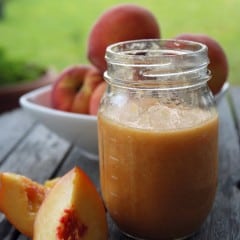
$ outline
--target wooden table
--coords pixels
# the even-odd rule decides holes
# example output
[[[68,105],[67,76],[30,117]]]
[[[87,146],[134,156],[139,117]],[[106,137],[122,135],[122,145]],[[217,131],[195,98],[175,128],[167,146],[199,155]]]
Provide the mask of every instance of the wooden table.
[[[9,171],[22,174],[40,182],[58,175],[62,175],[72,168],[73,166],[78,165],[89,175],[99,190],[99,181],[98,162],[91,159],[83,153],[80,148],[74,146],[59,137],[34,120],[21,109],[16,110],[0,115],[0,171]],[[219,158],[219,181],[217,194],[213,208],[209,216],[203,226],[197,234],[189,239],[193,240],[197,239],[205,240],[209,239],[214,240],[240,240],[240,136],[240,87],[235,87],[230,89],[228,94],[218,103],[218,108],[220,117]],[[0,216],[0,240],[26,240],[27,238],[19,233],[1,214]],[[116,227],[109,220],[110,235],[110,239],[115,240],[121,240],[127,238],[120,234]]]

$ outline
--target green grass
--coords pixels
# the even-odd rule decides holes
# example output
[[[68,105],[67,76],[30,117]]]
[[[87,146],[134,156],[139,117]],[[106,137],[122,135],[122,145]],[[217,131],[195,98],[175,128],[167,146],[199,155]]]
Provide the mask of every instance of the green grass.
[[[6,7],[6,16],[5,20],[0,22],[0,46],[5,48],[9,57],[16,59],[22,59],[52,67],[61,70],[69,65],[77,63],[87,63],[86,53],[88,34],[91,27],[101,13],[111,6],[125,1],[103,0],[90,0],[86,1],[80,0],[8,0]],[[163,38],[171,38],[178,34],[185,32],[204,33],[208,34],[217,40],[223,47],[228,57],[230,69],[229,81],[233,84],[240,84],[239,71],[240,31],[238,20],[239,18],[240,0],[201,0],[197,1],[181,0],[136,0],[131,3],[137,3],[150,9],[158,19],[160,25]]]

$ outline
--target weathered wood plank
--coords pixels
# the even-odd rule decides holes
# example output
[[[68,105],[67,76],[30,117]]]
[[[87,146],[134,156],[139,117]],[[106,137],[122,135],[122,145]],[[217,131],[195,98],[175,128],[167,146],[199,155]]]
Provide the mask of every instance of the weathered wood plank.
[[[17,240],[30,240],[30,239],[23,235],[19,235],[16,239]]]
[[[231,114],[230,108],[225,97],[218,106],[219,110],[220,125],[219,130],[219,171],[218,188],[214,206],[211,213],[199,234],[192,238],[193,239],[203,240],[210,239],[226,240],[235,239],[240,239],[240,228],[239,230],[240,222],[240,194],[236,187],[236,180],[239,176],[240,168],[240,161],[239,163],[240,156],[238,138],[236,131],[235,124]]]
[[[70,144],[53,133],[43,126],[38,123],[32,130],[17,147],[11,155],[9,155],[5,162],[0,166],[0,171],[9,171],[14,172],[25,175],[37,181],[41,182],[49,178],[61,162],[70,149]]]
[[[233,195],[231,203],[233,207],[232,208],[232,218],[233,218],[231,235],[232,239],[240,239],[240,188],[240,155],[239,157],[235,159],[235,164],[234,162],[233,168],[235,168],[234,173],[234,179],[235,187],[233,190]],[[232,108],[233,114],[235,118],[235,124],[237,128],[238,132],[238,136],[239,146],[240,144],[240,87],[238,86],[230,88],[230,101],[232,105]]]
[[[0,239],[3,240],[13,240],[17,238],[19,234],[19,233],[8,221],[3,214],[0,214]]]
[[[65,160],[63,164],[59,169],[57,173],[57,176],[61,176],[64,175],[64,174],[75,166],[79,166],[90,178],[98,189],[100,189],[99,182],[99,164],[98,160],[93,160],[88,157],[80,148],[76,147],[75,146],[71,152],[70,152],[68,156]]]
[[[17,239],[18,235],[19,237],[19,232],[14,228],[12,227],[10,231],[9,231],[7,235],[6,235],[2,238],[0,239],[3,240],[13,240]]]
[[[24,136],[26,133],[33,125],[35,121],[26,113],[23,110],[19,109],[14,111],[3,114],[0,115],[0,136],[1,134],[0,143],[0,163],[4,160],[7,155]]]
[[[10,231],[11,233],[12,226],[6,219],[4,216],[5,215],[0,214],[0,239],[2,239],[9,234]]]
[[[232,104],[234,116],[235,116],[236,123],[238,130],[239,136],[240,138],[240,87],[235,87],[233,88],[234,87],[230,88],[230,99]]]

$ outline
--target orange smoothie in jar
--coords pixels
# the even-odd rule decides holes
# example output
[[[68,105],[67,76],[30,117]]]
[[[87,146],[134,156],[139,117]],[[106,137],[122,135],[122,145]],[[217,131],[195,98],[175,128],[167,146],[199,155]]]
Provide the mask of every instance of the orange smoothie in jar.
[[[98,123],[101,188],[106,206],[112,218],[122,231],[136,237],[150,239],[172,239],[186,236],[197,231],[207,216],[213,204],[217,184],[218,132],[218,117],[216,112],[212,113],[198,109],[172,109],[164,105],[160,111],[164,112],[165,119],[158,118],[158,121],[154,120],[154,112],[146,119],[140,117],[135,121],[128,116],[121,120],[122,113],[117,110],[99,112]],[[123,114],[128,115],[127,111]]]

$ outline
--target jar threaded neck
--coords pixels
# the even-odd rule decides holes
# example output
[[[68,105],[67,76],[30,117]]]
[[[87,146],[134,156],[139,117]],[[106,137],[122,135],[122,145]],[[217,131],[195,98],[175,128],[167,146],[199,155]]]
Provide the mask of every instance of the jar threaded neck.
[[[191,41],[160,39],[145,39],[143,40],[129,41],[117,43],[109,46],[106,51],[105,57],[108,65],[108,69],[105,73],[105,79],[110,83],[124,86],[125,85],[131,85],[135,87],[146,84],[149,86],[153,85],[161,87],[179,87],[192,86],[204,84],[210,79],[210,73],[207,68],[209,61],[208,57],[207,46],[203,44]]]

